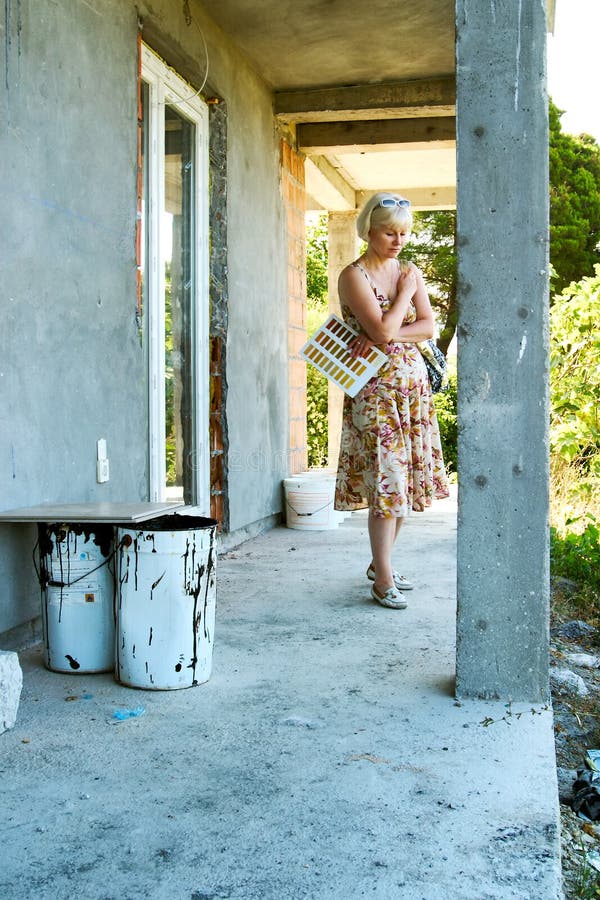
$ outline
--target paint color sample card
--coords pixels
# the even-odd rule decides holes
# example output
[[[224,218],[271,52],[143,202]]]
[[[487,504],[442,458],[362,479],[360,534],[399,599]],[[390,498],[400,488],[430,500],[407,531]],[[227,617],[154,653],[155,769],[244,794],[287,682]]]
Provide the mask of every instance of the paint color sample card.
[[[386,355],[375,347],[370,348],[366,357],[353,358],[346,349],[349,343],[358,333],[335,315],[331,315],[326,321],[313,335],[300,350],[300,355],[324,374],[334,383],[345,391],[350,397],[354,397],[375,374],[387,360]]]

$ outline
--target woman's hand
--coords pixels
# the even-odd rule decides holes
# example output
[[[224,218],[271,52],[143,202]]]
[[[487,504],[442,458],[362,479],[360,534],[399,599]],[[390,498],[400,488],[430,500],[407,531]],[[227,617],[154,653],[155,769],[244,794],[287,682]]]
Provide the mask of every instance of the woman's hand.
[[[374,346],[374,342],[365,334],[360,334],[348,343],[348,351],[353,358],[361,357],[366,357],[370,349]]]
[[[395,300],[406,299],[408,296],[409,301],[413,297],[417,289],[417,280],[415,268],[412,266],[400,272],[397,283],[397,291]]]

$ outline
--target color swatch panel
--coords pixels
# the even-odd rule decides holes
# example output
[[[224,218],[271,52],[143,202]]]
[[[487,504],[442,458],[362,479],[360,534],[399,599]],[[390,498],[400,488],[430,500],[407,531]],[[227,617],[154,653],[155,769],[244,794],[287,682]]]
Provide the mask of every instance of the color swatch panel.
[[[352,339],[357,336],[357,332],[335,315],[331,315],[326,321],[312,336],[300,350],[300,355],[322,372],[334,383],[343,389],[350,397],[354,397],[377,372],[386,361],[387,356],[375,347],[371,348],[366,357],[353,358],[347,351],[347,346]]]

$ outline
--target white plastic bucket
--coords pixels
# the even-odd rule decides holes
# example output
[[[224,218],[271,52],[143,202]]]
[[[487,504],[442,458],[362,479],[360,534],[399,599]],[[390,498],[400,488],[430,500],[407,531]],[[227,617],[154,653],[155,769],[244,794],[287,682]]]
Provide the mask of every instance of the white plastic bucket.
[[[46,667],[53,671],[82,674],[109,671],[114,668],[115,650],[115,612],[114,529],[112,525],[52,524],[40,523],[38,527],[42,597],[42,617]]]
[[[337,478],[337,472],[330,469],[320,469],[314,468],[302,473],[296,478],[324,480],[330,482],[332,482],[333,486],[332,488],[335,500],[335,486]],[[352,511],[343,511],[334,509],[334,515],[337,519],[339,524],[352,515]]]
[[[207,681],[211,676],[216,604],[216,520],[187,515],[168,515],[131,528],[119,527],[117,534],[118,555],[117,628],[115,677],[122,684],[146,689],[165,690],[191,687]]]
[[[284,479],[285,509],[287,527],[299,530],[328,530],[336,528],[341,521],[339,513],[334,510],[335,476],[306,473]]]

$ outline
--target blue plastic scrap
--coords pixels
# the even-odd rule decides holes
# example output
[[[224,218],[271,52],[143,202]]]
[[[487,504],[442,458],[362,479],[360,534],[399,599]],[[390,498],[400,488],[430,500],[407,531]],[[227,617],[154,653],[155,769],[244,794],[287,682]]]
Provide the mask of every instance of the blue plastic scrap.
[[[123,721],[132,718],[136,718],[142,715],[145,711],[144,707],[141,706],[134,709],[120,709],[116,710],[113,714],[113,718],[119,721]]]

